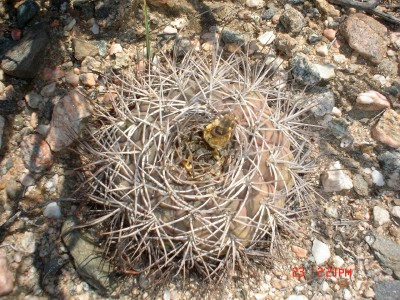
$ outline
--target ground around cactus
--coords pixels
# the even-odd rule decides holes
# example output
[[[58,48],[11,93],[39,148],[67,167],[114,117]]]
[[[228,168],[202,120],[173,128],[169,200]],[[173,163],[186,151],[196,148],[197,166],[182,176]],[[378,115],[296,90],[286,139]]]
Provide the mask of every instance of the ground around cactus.
[[[80,146],[68,128],[80,128],[91,116],[90,102],[106,106],[110,96],[103,76],[111,69],[120,74],[142,68],[146,55],[143,1],[98,0],[16,1],[0,3],[0,178],[0,298],[15,299],[209,299],[395,299],[400,292],[400,117],[399,113],[400,89],[399,65],[400,59],[400,5],[394,0],[381,1],[377,9],[395,18],[390,21],[344,6],[329,4],[338,1],[318,0],[220,1],[148,0],[151,51],[169,51],[178,43],[180,52],[193,48],[206,57],[217,43],[228,53],[243,50],[251,60],[268,57],[280,62],[278,71],[295,92],[316,103],[306,120],[316,126],[315,145],[319,172],[315,174],[316,205],[308,217],[297,221],[299,225],[294,233],[283,231],[270,263],[261,265],[229,280],[209,285],[195,274],[185,280],[178,276],[167,282],[163,281],[154,287],[157,278],[148,278],[145,274],[114,278],[116,282],[105,280],[112,272],[104,266],[104,261],[93,258],[90,268],[77,271],[76,264],[97,253],[98,247],[85,234],[73,232],[74,248],[60,236],[62,227],[71,216],[85,213],[79,194],[73,193],[84,180],[79,167],[83,164],[77,151]]]

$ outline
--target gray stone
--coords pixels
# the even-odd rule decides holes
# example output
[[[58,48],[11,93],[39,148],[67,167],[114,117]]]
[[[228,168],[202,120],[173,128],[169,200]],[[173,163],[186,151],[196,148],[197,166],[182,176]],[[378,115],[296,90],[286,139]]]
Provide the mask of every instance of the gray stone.
[[[44,53],[50,41],[48,31],[47,25],[43,23],[39,23],[31,28],[29,32],[14,46],[5,52],[4,57],[2,61],[1,66],[5,73],[12,76],[28,79],[34,78],[37,72],[40,67],[45,56]]]
[[[316,104],[310,109],[315,116],[320,117],[331,113],[335,104],[335,98],[334,94],[330,89],[324,88],[325,89],[320,89],[318,90],[313,94],[311,102]]]
[[[300,83],[304,85],[314,85],[318,83],[321,79],[319,73],[304,55],[298,54],[294,57],[294,58],[290,60],[291,72],[294,78]]]
[[[313,44],[321,40],[323,38],[319,35],[314,33],[315,34],[310,34],[308,38],[308,42],[311,44]]]
[[[5,119],[4,117],[0,115],[0,150],[2,147],[2,142],[3,132],[5,125]]]
[[[6,190],[6,192],[8,199],[13,200],[18,200],[22,197],[24,189],[24,186],[20,183],[13,179],[7,183]]]
[[[334,66],[331,64],[313,64],[312,67],[318,74],[320,78],[324,80],[328,80],[335,77],[335,66]]]
[[[346,39],[350,47],[375,64],[379,64],[386,54],[387,46],[387,31],[386,27],[373,18],[361,13],[357,13],[349,16],[342,24],[340,28],[341,33]]]
[[[400,152],[398,151],[386,151],[378,156],[379,161],[385,177],[385,181],[389,187],[393,188],[395,190],[399,191],[400,189]]]
[[[221,32],[221,37],[222,41],[226,44],[232,44],[230,43],[241,45],[245,43],[247,41],[242,33],[235,32],[231,30],[226,29]]]
[[[37,93],[33,91],[29,93],[25,96],[25,99],[27,103],[30,107],[35,109],[39,107],[39,106],[43,101],[43,97],[39,94],[37,94]]]
[[[370,236],[366,236],[365,240],[370,246],[381,265],[383,267],[391,269],[393,271],[396,278],[400,278],[400,245],[394,242],[388,238],[377,234],[374,234]]]
[[[72,41],[72,45],[74,52],[74,56],[77,60],[81,60],[86,57],[88,56],[92,56],[93,57],[99,54],[99,49],[98,44],[92,41],[86,41],[78,39],[73,39]]]
[[[301,13],[295,9],[294,8],[290,8],[286,10],[285,10],[281,16],[280,21],[287,31],[291,33],[300,33],[300,32],[305,25],[306,23],[305,19]]]
[[[352,179],[353,181],[353,185],[355,192],[361,196],[368,196],[369,192],[368,187],[368,183],[366,182],[361,174],[355,174]]]
[[[377,227],[385,224],[389,222],[390,222],[390,216],[389,212],[385,209],[378,206],[374,206],[373,210],[374,224]]]
[[[61,235],[66,246],[74,260],[74,264],[77,272],[86,282],[103,292],[110,292],[114,291],[116,284],[116,275],[113,271],[113,267],[103,256],[103,251],[92,241],[97,239],[93,236],[88,236],[90,233],[83,233],[79,230],[73,228],[78,225],[78,221],[73,218],[69,218],[64,223],[61,231]]]
[[[277,9],[274,7],[270,7],[269,9],[265,10],[261,17],[263,19],[269,20],[272,19],[273,16],[277,13]]]
[[[275,45],[277,49],[278,50],[284,53],[288,56],[292,57],[295,50],[294,50],[298,43],[295,38],[290,37],[290,35],[286,34],[280,34],[282,33],[278,34],[275,41]]]
[[[388,76],[397,75],[398,71],[398,64],[395,62],[388,58],[384,58],[380,64],[378,65],[377,70],[379,73],[385,76]]]
[[[381,281],[376,283],[374,287],[375,296],[374,299],[377,300],[396,300],[400,299],[400,280],[390,280],[386,281]]]
[[[34,1],[32,0],[27,0],[17,8],[17,24],[19,28],[23,28],[29,21],[33,19],[40,9],[39,5]]]

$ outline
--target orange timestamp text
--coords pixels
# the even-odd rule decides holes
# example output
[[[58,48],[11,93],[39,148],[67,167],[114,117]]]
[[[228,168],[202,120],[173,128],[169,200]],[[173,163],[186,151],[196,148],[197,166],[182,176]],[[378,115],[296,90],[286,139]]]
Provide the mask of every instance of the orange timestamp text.
[[[301,277],[305,277],[306,274],[310,273],[314,273],[317,277],[321,278],[340,277],[347,277],[351,278],[353,274],[353,269],[330,267],[329,266],[325,267],[320,266],[309,268],[311,269],[305,269],[307,268],[301,266],[299,267],[295,266],[293,267],[292,268],[292,277],[296,277],[300,279]]]

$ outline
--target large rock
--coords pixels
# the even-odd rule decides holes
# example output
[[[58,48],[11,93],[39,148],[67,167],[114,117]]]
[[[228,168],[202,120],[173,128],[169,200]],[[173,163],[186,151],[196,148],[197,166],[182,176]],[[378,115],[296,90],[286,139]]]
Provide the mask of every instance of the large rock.
[[[385,55],[387,50],[387,28],[373,18],[361,13],[355,13],[357,14],[350,15],[343,23],[340,28],[340,31],[347,41],[350,47],[375,64],[379,64]]]
[[[53,110],[53,117],[52,117],[50,130],[46,138],[47,143],[48,143],[53,151],[57,152],[71,144],[78,136],[81,128],[82,120],[91,115],[92,109],[91,105],[81,93],[77,90],[72,90],[56,104]]]
[[[86,41],[78,39],[73,39],[72,41],[72,45],[74,52],[74,56],[77,60],[81,60],[88,56],[92,56],[93,57],[99,54],[99,48],[95,41]]]
[[[285,28],[288,32],[296,34],[300,32],[305,25],[306,21],[303,15],[297,10],[293,8],[289,8],[283,12],[279,20],[280,22]]]
[[[29,21],[33,19],[40,9],[40,7],[35,1],[31,0],[25,0],[17,9],[17,24],[19,28],[23,28]]]
[[[378,260],[383,267],[388,268],[392,270],[396,278],[400,278],[400,245],[394,242],[388,238],[377,234],[373,234],[365,237],[366,242],[367,242],[373,251]]]
[[[2,147],[2,142],[3,132],[5,124],[5,119],[4,117],[0,115],[0,150]]]
[[[381,281],[375,284],[374,288],[375,294],[374,300],[396,300],[400,299],[400,280],[389,280],[387,281]]]
[[[45,170],[50,169],[53,163],[53,157],[49,146],[44,140],[42,136],[38,134],[32,134],[24,137],[21,143],[20,148],[20,154],[22,158],[26,168],[30,171],[34,173],[40,173]]]
[[[5,52],[1,66],[5,73],[9,75],[21,78],[28,79],[34,78],[44,59],[44,53],[50,41],[47,24],[39,23],[31,28],[17,44]]]
[[[376,125],[372,130],[372,137],[376,140],[386,145],[396,149],[400,148],[400,115],[395,111],[391,109],[387,109],[381,117]]]
[[[62,227],[61,235],[67,248],[74,260],[74,264],[79,275],[89,284],[103,292],[110,292],[114,291],[116,283],[116,275],[113,271],[112,265],[106,260],[104,258],[102,254],[103,252],[93,241],[95,237],[90,237],[83,233],[78,229],[73,228],[78,225],[77,219],[70,218],[65,221]]]
[[[289,63],[291,68],[291,72],[294,78],[300,83],[304,85],[314,85],[321,81],[320,75],[318,71],[312,63],[310,63],[306,56],[301,54],[297,54],[293,59],[291,59]]]
[[[399,191],[400,189],[400,152],[398,151],[386,151],[378,156],[379,161],[383,171],[387,185],[395,190]]]
[[[0,297],[10,294],[13,291],[14,287],[14,276],[9,269],[7,259],[4,257],[0,257]]]

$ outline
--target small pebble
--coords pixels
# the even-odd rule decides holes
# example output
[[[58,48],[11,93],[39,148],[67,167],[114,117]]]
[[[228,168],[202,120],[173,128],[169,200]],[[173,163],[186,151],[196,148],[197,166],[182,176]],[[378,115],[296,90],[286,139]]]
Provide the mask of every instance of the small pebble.
[[[14,276],[9,269],[8,263],[6,257],[0,257],[0,297],[3,296],[10,294],[13,291],[14,287]]]
[[[291,295],[285,300],[308,300],[308,298],[306,296],[302,295]]]
[[[109,53],[111,55],[116,55],[114,54],[119,53],[123,52],[123,50],[122,46],[118,43],[114,43],[110,46]]]
[[[342,113],[340,109],[336,107],[333,107],[331,114],[337,117],[341,117],[342,115]]]
[[[333,255],[332,261],[334,266],[338,268],[342,267],[344,264],[344,260],[339,256],[335,255],[334,257]]]
[[[373,76],[373,79],[382,86],[386,84],[387,82],[387,80],[385,76],[378,74],[377,74]]]
[[[313,241],[312,252],[312,253],[316,263],[316,265],[320,265],[326,262],[330,257],[330,246],[316,239]]]
[[[164,35],[165,34],[177,34],[178,32],[178,30],[176,28],[169,25],[163,30]]]
[[[262,44],[264,45],[268,45],[272,43],[275,39],[276,37],[273,31],[268,31],[258,37],[258,41]]]
[[[91,28],[92,33],[96,35],[99,34],[100,31],[99,26],[97,23],[94,23]]]
[[[30,186],[36,185],[35,184],[35,180],[29,173],[25,173],[21,175],[20,180],[21,184],[27,187]]]
[[[334,62],[339,63],[337,64],[342,64],[346,63],[347,59],[345,56],[346,55],[340,54],[335,54],[333,57]]]
[[[331,218],[335,219],[339,217],[338,210],[336,206],[328,206],[325,210],[326,215]]]
[[[262,7],[264,5],[264,1],[262,0],[246,0],[246,6],[250,7],[251,8],[255,8]]]
[[[377,227],[385,224],[389,222],[390,222],[390,216],[389,212],[385,209],[378,206],[374,206],[373,210],[374,224]]]
[[[69,72],[65,75],[65,79],[67,83],[68,83],[74,87],[77,87],[79,83],[79,75],[76,74],[72,71]]]
[[[184,18],[178,18],[174,20],[170,23],[171,25],[172,26],[178,29],[182,29],[186,24],[186,19]]]
[[[393,206],[391,212],[392,216],[400,219],[400,206]]]
[[[329,284],[325,281],[323,281],[321,285],[321,290],[325,292],[329,290]]]
[[[56,82],[53,82],[47,85],[42,88],[40,94],[44,97],[50,97],[54,96],[54,94],[56,90]]]
[[[5,119],[4,117],[0,115],[0,150],[2,147],[2,142],[3,132],[5,125]]]
[[[316,53],[321,56],[327,56],[329,51],[327,45],[325,44],[321,45],[316,47]]]
[[[316,34],[311,34],[308,38],[308,42],[311,44],[315,43],[321,40],[321,36],[320,36]]]
[[[68,32],[72,30],[72,29],[75,25],[76,23],[76,19],[72,19],[64,28],[64,31]]]
[[[37,128],[37,127],[39,124],[39,116],[37,112],[32,112],[30,118],[30,125],[33,129]]]
[[[350,291],[351,290],[345,289],[343,291],[343,297],[345,300],[349,300],[353,299],[353,297]]]
[[[91,87],[96,85],[97,75],[93,73],[84,73],[86,74],[81,74],[79,77],[81,82],[86,86]]]
[[[382,186],[385,185],[384,177],[382,173],[377,170],[373,169],[371,173],[373,183],[378,186]]]
[[[297,246],[293,245],[291,247],[292,252],[298,257],[300,258],[304,258],[307,257],[307,250]]]
[[[339,161],[335,162],[331,163],[328,170],[322,175],[322,183],[325,191],[328,192],[337,192],[343,190],[348,190],[354,187],[351,179],[343,170],[343,168]]]
[[[61,217],[62,216],[60,207],[59,206],[57,202],[51,202],[53,203],[49,203],[45,208],[43,215],[48,218],[57,219]]]
[[[333,41],[335,38],[337,31],[332,29],[325,29],[323,32],[324,37],[326,37],[329,41]]]

